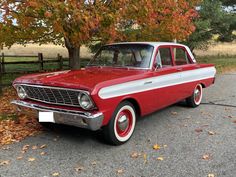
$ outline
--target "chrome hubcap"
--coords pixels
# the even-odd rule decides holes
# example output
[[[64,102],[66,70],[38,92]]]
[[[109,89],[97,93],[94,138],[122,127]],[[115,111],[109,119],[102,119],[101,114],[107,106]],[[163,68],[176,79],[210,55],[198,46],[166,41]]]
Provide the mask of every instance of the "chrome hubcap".
[[[118,120],[118,126],[121,131],[125,131],[127,128],[129,124],[129,120],[126,115],[121,116]]]
[[[195,97],[196,97],[200,96],[200,91],[197,89],[196,88],[194,95],[195,93]]]

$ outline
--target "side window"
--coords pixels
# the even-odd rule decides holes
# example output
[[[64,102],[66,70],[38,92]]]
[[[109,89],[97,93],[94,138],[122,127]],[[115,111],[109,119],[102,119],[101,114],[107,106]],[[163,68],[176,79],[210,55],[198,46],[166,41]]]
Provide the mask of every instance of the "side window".
[[[159,56],[163,67],[172,65],[172,61],[170,60],[172,60],[170,48],[159,48],[158,54],[159,52],[158,56],[159,54],[158,58]]]
[[[178,65],[184,65],[190,63],[189,61],[190,61],[186,52],[183,48],[173,48],[174,58],[175,64]]]

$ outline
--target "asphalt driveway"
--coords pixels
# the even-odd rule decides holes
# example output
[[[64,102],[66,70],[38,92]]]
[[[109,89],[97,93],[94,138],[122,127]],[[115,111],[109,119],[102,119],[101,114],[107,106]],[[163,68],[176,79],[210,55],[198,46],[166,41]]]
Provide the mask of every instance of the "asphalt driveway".
[[[54,126],[52,130],[46,130],[42,133],[34,137],[30,137],[21,142],[0,148],[0,161],[8,160],[8,164],[4,164],[0,165],[0,177],[16,177],[21,176],[28,177],[73,176],[143,176],[147,177],[151,176],[172,177],[207,177],[208,175],[212,177],[236,177],[236,74],[228,74],[226,75],[219,75],[214,86],[204,90],[204,98],[203,103],[199,107],[194,109],[186,107],[182,104],[174,105],[165,109],[152,114],[138,121],[135,132],[131,140],[127,143],[118,147],[106,145],[102,140],[100,132],[91,132],[87,130],[66,126]],[[30,147],[25,146],[25,153],[21,152],[24,145],[30,145]],[[160,145],[160,148],[152,149],[155,144]]]

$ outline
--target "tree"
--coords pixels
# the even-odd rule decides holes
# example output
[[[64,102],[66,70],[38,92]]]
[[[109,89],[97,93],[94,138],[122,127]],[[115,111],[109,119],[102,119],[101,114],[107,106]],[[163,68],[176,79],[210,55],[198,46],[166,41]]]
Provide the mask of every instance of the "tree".
[[[2,0],[0,3],[0,8],[2,16],[0,23],[0,45],[9,47],[15,43],[25,44],[31,42],[42,44],[47,43],[52,43],[65,46],[68,50],[71,68],[78,68],[80,65],[80,45],[88,44],[95,40],[101,41],[103,43],[116,41],[165,40],[171,40],[175,39],[184,40],[193,32],[195,28],[192,21],[197,15],[195,8],[194,8],[199,0],[119,0],[115,1],[107,0],[31,0]]]
[[[188,46],[190,46],[191,50],[194,50],[195,48],[206,49],[209,45],[214,36],[218,36],[216,40],[219,41],[225,41],[229,42],[234,40],[235,38],[233,31],[236,30],[236,14],[231,12],[229,9],[234,9],[227,6],[230,5],[232,7],[232,1],[230,0],[222,0],[224,4],[219,0],[205,0],[199,5],[198,10],[199,18],[194,21],[196,28],[195,32],[190,35],[188,40],[186,42]]]

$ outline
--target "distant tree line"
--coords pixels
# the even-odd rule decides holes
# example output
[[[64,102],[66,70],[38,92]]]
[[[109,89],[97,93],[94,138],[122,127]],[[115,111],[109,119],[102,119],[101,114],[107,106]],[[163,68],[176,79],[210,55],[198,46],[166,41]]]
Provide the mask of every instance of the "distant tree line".
[[[227,42],[231,42],[236,39],[236,1],[234,0],[203,0],[199,5],[197,8],[198,12],[198,18],[195,19],[194,22],[196,29],[189,37],[187,41],[183,42],[186,43],[193,51],[195,48],[202,49],[207,49],[208,46],[213,38],[215,37],[215,41]]]

